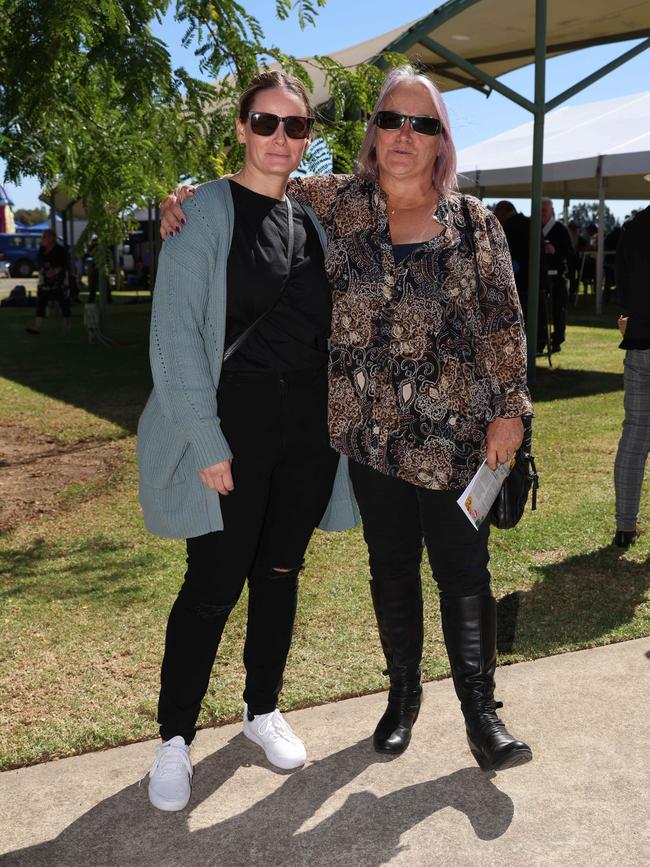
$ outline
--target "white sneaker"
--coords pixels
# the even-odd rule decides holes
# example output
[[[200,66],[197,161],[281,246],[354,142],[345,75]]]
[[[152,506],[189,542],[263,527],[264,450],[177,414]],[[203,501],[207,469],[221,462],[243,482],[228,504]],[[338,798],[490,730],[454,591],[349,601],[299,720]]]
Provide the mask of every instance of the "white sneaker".
[[[263,748],[267,758],[273,765],[283,769],[292,769],[302,766],[306,760],[306,750],[303,741],[295,735],[290,726],[277,709],[270,713],[255,716],[251,722],[248,717],[248,707],[244,705],[243,730],[245,736]]]
[[[166,811],[177,811],[185,808],[190,798],[193,770],[188,748],[182,736],[175,736],[158,747],[154,761],[149,771],[149,779],[148,792],[151,804],[158,809]]]

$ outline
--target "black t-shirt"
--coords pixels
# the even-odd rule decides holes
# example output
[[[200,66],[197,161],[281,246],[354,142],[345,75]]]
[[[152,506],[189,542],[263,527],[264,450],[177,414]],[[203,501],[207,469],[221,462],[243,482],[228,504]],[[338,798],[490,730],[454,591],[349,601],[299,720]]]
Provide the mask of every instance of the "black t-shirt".
[[[306,370],[324,367],[327,360],[327,339],[330,333],[331,311],[331,294],[324,270],[323,249],[316,229],[303,207],[293,200],[294,246],[290,279],[278,303],[222,368],[228,371],[275,371]],[[286,202],[259,194],[230,180],[235,215],[234,228],[227,266],[226,348],[232,344],[256,318],[273,306],[287,272],[287,213]]]
[[[64,284],[66,276],[68,264],[68,259],[66,251],[63,246],[56,244],[50,250],[46,250],[44,246],[40,246],[37,257],[38,266],[41,273],[41,285],[47,289],[54,289],[59,288]],[[60,269],[55,274],[54,269]]]

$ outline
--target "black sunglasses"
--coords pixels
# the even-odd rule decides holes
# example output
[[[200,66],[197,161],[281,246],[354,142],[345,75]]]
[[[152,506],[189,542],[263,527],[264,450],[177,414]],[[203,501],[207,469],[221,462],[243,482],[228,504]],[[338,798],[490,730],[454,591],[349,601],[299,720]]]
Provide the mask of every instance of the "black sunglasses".
[[[401,129],[407,120],[409,121],[413,132],[423,135],[432,136],[440,134],[442,130],[442,125],[440,119],[431,116],[423,115],[418,115],[410,116],[392,111],[379,111],[375,117],[374,122],[379,128],[392,131]]]
[[[268,137],[272,135],[277,129],[280,123],[284,123],[285,132],[288,137],[294,139],[304,139],[308,137],[314,124],[314,118],[303,116],[291,116],[281,117],[274,114],[263,112],[256,112],[250,111],[248,115],[251,125],[251,130],[257,135]]]

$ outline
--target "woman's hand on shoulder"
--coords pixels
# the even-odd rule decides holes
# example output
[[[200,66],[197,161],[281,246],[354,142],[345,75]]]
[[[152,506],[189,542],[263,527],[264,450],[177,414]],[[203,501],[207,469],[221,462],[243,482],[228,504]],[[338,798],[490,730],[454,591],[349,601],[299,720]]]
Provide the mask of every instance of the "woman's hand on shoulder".
[[[487,462],[489,467],[494,470],[500,464],[510,461],[523,441],[524,429],[521,417],[511,418],[504,418],[498,417],[488,424],[487,431]]]
[[[193,185],[185,185],[181,184],[171,193],[170,193],[160,205],[161,213],[160,233],[163,240],[169,236],[172,237],[178,232],[180,232],[187,219],[186,213],[182,210],[182,204],[189,198],[194,195],[196,187]]]
[[[225,496],[230,492],[234,490],[234,486],[231,469],[231,465],[232,461],[229,459],[199,470],[200,477],[203,484],[212,489],[217,491],[220,495]]]

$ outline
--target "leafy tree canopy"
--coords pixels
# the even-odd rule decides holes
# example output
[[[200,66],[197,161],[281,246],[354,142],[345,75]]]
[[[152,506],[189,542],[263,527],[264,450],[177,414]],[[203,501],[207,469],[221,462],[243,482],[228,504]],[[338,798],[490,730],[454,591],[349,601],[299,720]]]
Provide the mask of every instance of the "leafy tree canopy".
[[[575,222],[579,229],[583,233],[590,224],[598,224],[598,202],[578,202],[572,206],[569,212],[569,221]],[[607,205],[605,205],[605,234],[609,233],[619,223]]]
[[[103,250],[124,236],[124,213],[130,208],[160,197],[184,176],[202,180],[239,167],[243,155],[232,134],[238,94],[262,66],[275,61],[310,85],[309,75],[294,59],[266,41],[258,20],[234,0],[21,0],[0,0],[0,156],[7,161],[7,178],[15,182],[23,175],[36,175],[44,186],[57,188],[72,200],[82,199],[89,219],[87,233],[96,233]],[[350,171],[363,134],[364,120],[376,97],[384,73],[372,66],[364,66],[353,72],[325,57],[314,62],[325,69],[332,96],[320,131],[333,152],[335,170]],[[185,69],[173,69],[166,45],[152,35],[151,22],[161,19],[172,4],[177,20],[185,24],[184,45],[195,46],[202,74],[213,83],[191,77]],[[274,0],[280,19],[296,14],[301,26],[313,25],[325,0]]]
[[[43,207],[39,207],[34,209],[19,209],[14,212],[14,217],[17,222],[27,226],[32,226],[42,222],[48,218],[48,211]]]

